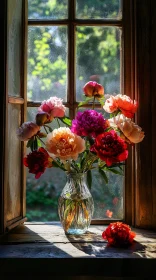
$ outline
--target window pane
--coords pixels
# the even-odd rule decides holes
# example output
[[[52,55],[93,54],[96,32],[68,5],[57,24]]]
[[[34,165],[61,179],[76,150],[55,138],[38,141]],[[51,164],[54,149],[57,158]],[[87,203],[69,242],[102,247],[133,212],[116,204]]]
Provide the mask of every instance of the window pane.
[[[59,19],[66,19],[68,15],[68,0],[28,0],[28,15],[29,19],[54,19],[52,20]]]
[[[120,93],[120,55],[121,57],[120,48],[120,32],[119,28],[113,27],[90,27],[77,27],[76,34],[76,91],[77,101],[82,100],[82,89],[86,82],[93,80],[100,83],[104,86],[106,94]]]
[[[22,1],[9,0],[8,3],[8,43],[9,41],[8,48],[8,94],[14,96],[20,96],[21,92],[20,93],[21,80],[20,82],[21,72],[21,66],[20,68],[21,60],[21,51],[22,31]]]
[[[66,101],[67,72],[67,28],[63,26],[52,26],[50,27],[30,27],[28,33],[28,100],[41,101],[55,95],[61,98]]]
[[[121,175],[114,174],[110,172],[106,173],[109,181],[108,184],[105,183],[99,174],[100,173],[96,170],[95,169],[92,173],[93,182],[92,185],[92,194],[94,201],[94,212],[93,219],[123,219],[123,189],[124,177]]]
[[[76,17],[82,19],[120,19],[121,17],[121,1],[119,0],[77,0],[76,3]]]

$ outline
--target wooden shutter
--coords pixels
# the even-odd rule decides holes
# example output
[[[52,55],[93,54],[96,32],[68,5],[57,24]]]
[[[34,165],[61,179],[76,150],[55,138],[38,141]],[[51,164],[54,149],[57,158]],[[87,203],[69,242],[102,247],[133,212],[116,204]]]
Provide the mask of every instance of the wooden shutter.
[[[26,97],[26,78],[24,80],[26,60],[26,27],[27,23],[26,10],[26,1],[22,0],[9,0],[7,1],[2,1],[5,9],[5,13],[3,17],[3,22],[6,27],[4,31],[4,38],[6,37],[4,50],[5,58],[3,70],[5,73],[4,77],[3,100],[3,141],[1,165],[2,165],[2,177],[0,198],[1,210],[1,233],[5,232],[20,223],[25,222],[25,183],[24,168],[22,163],[22,159],[24,154],[24,144],[19,141],[16,134],[17,129],[25,119]]]

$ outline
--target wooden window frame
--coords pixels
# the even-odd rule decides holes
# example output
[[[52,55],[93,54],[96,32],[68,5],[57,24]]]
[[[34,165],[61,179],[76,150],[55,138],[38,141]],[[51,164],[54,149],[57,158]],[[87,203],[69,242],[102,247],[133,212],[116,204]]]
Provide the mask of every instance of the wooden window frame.
[[[156,119],[154,110],[156,102],[156,97],[155,92],[156,88],[155,81],[155,68],[156,56],[155,52],[156,42],[155,34],[156,26],[156,13],[154,7],[154,0],[123,0],[123,25],[124,43],[123,47],[124,55],[124,75],[123,92],[132,98],[139,101],[139,108],[134,120],[142,127],[145,132],[145,138],[143,142],[129,149],[129,157],[126,163],[125,178],[125,208],[125,222],[135,227],[142,228],[156,229],[156,186],[155,163],[156,155],[155,140],[156,136],[154,127]],[[3,233],[20,223],[24,222],[26,213],[25,207],[26,203],[25,199],[26,193],[25,183],[26,179],[25,170],[22,164],[22,157],[21,158],[21,170],[23,178],[21,185],[22,190],[21,205],[21,216],[8,223],[5,218],[7,197],[6,193],[7,153],[6,145],[7,141],[7,106],[8,102],[17,104],[21,104],[22,112],[22,123],[26,118],[26,106],[37,106],[40,104],[26,104],[26,66],[22,71],[21,89],[22,97],[18,98],[7,97],[7,54],[6,50],[7,46],[7,7],[6,2],[8,1],[3,0],[1,5],[2,9],[0,11],[1,29],[3,42],[2,50],[0,54],[3,62],[0,67],[1,72],[1,76],[3,80],[2,89],[2,98],[0,114],[1,120],[1,130],[3,133],[2,144],[0,148],[1,152],[0,165],[1,182],[0,191],[0,233]],[[23,50],[26,50],[26,39],[27,20],[25,15],[23,21]],[[69,87],[70,92],[76,87],[71,80]],[[26,65],[26,56],[21,57],[21,64]],[[74,98],[68,100],[70,106],[75,106]],[[74,25],[71,25],[69,35],[73,34]],[[74,73],[74,65],[71,61],[71,65],[72,73]],[[26,150],[23,144],[22,152],[22,156]],[[74,51],[71,51],[70,55],[74,56]],[[72,96],[76,96],[74,90]],[[24,14],[28,13],[25,8]],[[73,43],[71,40],[70,50]],[[25,5],[27,1],[22,0]],[[69,117],[73,117],[73,112]],[[72,74],[68,73],[69,77]]]

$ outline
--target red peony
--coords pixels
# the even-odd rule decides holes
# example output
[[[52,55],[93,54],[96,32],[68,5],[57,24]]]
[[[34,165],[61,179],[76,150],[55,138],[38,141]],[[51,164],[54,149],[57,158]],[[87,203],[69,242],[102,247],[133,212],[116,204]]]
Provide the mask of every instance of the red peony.
[[[51,167],[52,165],[52,160],[51,158],[45,149],[41,147],[39,149],[32,152],[27,155],[23,160],[24,165],[29,168],[29,173],[35,174],[35,178],[38,179],[44,172],[47,167]]]
[[[104,161],[106,162],[107,166],[111,166],[114,163],[120,162],[126,160],[128,156],[127,144],[126,144],[124,140],[120,138],[114,130],[110,130],[112,131],[102,133],[96,137],[95,142],[91,147],[91,151],[96,152],[99,158]]]
[[[132,244],[133,242],[134,237],[136,236],[135,232],[132,232],[130,226],[121,222],[113,222],[115,223],[110,223],[110,224],[102,234],[102,238],[108,241],[108,243],[110,246],[119,247],[126,247]]]

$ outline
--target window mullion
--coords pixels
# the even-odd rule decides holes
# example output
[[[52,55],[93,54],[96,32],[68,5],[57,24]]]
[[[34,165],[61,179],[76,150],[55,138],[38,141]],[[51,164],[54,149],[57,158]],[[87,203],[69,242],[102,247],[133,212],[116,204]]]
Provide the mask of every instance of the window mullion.
[[[69,21],[68,26],[68,81],[67,98],[67,102],[68,102],[70,107],[69,110],[69,114],[70,118],[73,118],[75,113],[74,104],[76,102],[75,83],[75,41],[75,27],[74,23],[75,15],[75,0],[71,0],[69,3],[68,10],[68,17]]]

